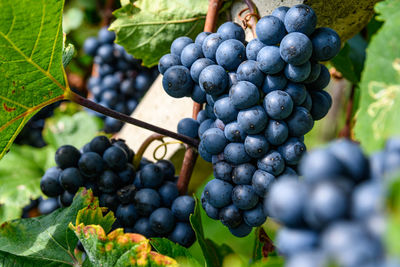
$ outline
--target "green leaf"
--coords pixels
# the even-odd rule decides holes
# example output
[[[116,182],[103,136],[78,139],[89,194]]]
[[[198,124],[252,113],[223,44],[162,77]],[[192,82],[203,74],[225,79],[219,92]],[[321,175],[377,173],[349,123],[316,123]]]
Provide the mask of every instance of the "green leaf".
[[[151,238],[150,241],[151,244],[157,252],[163,255],[165,255],[175,259],[178,263],[179,265],[184,266],[196,267],[200,267],[201,265],[191,254],[188,250],[188,249],[178,244],[171,241],[166,238]]]
[[[78,29],[81,25],[84,19],[84,13],[81,9],[77,7],[73,7],[64,12],[63,21],[63,30],[67,35],[70,31]]]
[[[30,203],[30,199],[35,199],[42,195],[39,184],[42,176],[47,168],[54,165],[54,157],[55,149],[51,147],[37,148],[26,146],[13,145],[10,150],[0,163],[0,202],[2,205],[0,208],[0,223],[20,217],[22,213],[22,208]]]
[[[393,135],[400,133],[400,114],[398,111],[400,108],[400,33],[398,29],[400,25],[400,0],[389,0],[379,3],[376,7],[376,11],[381,12],[380,17],[386,20],[380,30],[375,34],[370,43],[367,52],[367,57],[360,85],[360,98],[359,109],[357,113],[355,129],[354,128],[355,137],[360,141],[362,146],[368,151],[373,151],[382,148],[385,139]]]
[[[62,61],[63,34],[62,29],[62,14],[64,1],[37,1],[33,4],[31,0],[20,0],[16,1],[0,0],[0,105],[0,159],[4,156],[15,138],[27,121],[39,110],[44,106],[65,98],[64,93],[67,86]]]
[[[165,54],[169,53],[170,46],[174,39],[181,36],[187,36],[195,39],[197,34],[203,30],[208,4],[208,0],[139,0],[131,4],[126,5],[114,12],[116,19],[111,25],[109,29],[116,32],[117,37],[116,42],[124,47],[128,53],[132,54],[135,58],[142,59],[143,65],[148,67],[156,65],[161,57]]]
[[[205,238],[201,219],[200,208],[200,203],[199,198],[195,197],[196,203],[194,213],[190,215],[190,222],[196,235],[197,240],[201,248],[207,266],[222,266],[223,261],[226,256],[230,254],[234,254],[233,250],[229,246],[225,244],[219,245],[215,244],[211,239]]]
[[[99,225],[87,225],[81,224],[74,226],[70,223],[70,228],[74,231],[76,235],[82,243],[89,259],[94,266],[111,267],[134,266],[178,266],[177,262],[171,258],[151,251],[151,246],[148,239],[143,236],[138,234],[128,233],[124,234],[123,229],[119,228],[106,235],[104,229]]]
[[[344,77],[354,84],[358,84],[360,80],[362,70],[364,65],[365,57],[365,51],[367,44],[365,40],[358,34],[347,42],[343,48],[336,57],[332,59],[332,63],[337,70],[341,72]]]
[[[79,148],[89,142],[93,137],[97,135],[102,126],[102,121],[98,117],[92,116],[86,112],[82,111],[71,115],[66,115],[62,113],[58,112],[52,117],[46,120],[45,127],[43,133],[44,140],[50,145],[57,148],[63,145],[69,144],[75,146]]]
[[[0,228],[0,251],[16,256],[24,260],[30,260],[45,263],[49,265],[55,262],[61,266],[77,264],[78,262],[73,253],[77,242],[77,238],[73,232],[68,228],[68,224],[75,221],[78,211],[85,207],[95,205],[95,199],[91,191],[79,190],[71,206],[67,208],[57,210],[48,215],[35,218],[25,219],[20,219],[2,224]]]
[[[269,256],[269,257],[265,259],[265,258],[258,261],[251,265],[251,267],[283,267],[284,265],[284,260],[282,257],[274,256]]]
[[[21,266],[26,267],[35,267],[39,266],[44,267],[57,267],[62,266],[60,267],[72,266],[68,264],[62,264],[58,262],[53,262],[45,260],[42,260],[32,259],[28,257],[21,257],[0,251],[0,258],[1,266],[4,267],[12,267],[17,266],[17,267]]]

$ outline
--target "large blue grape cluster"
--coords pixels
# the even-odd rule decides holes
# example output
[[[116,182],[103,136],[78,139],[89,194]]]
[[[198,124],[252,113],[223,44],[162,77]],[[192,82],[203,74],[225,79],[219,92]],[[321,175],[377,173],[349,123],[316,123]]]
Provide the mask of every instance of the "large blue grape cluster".
[[[113,227],[123,227],[126,232],[138,233],[148,237],[165,237],[184,246],[190,246],[195,240],[195,235],[189,223],[189,215],[194,212],[195,200],[189,196],[180,196],[177,188],[174,165],[170,161],[161,160],[154,163],[142,159],[139,169],[135,170],[132,164],[134,153],[122,140],[109,139],[104,136],[97,136],[80,150],[70,145],[61,146],[56,152],[55,159],[57,166],[48,169],[42,178],[40,184],[42,192],[50,198],[39,208],[48,213],[60,206],[65,207],[71,205],[75,194],[80,187],[84,187],[93,191],[94,195],[99,197],[100,206],[108,208],[114,212],[117,219]]]
[[[108,31],[107,28],[102,28],[99,32],[97,38],[93,37],[86,39],[83,48],[86,54],[94,57],[94,62],[97,66],[97,70],[98,76],[91,76],[88,81],[87,87],[91,94],[92,100],[106,107],[128,115],[132,113],[140,100],[149,88],[157,75],[156,69],[149,69],[141,66],[141,61],[134,58],[129,54],[125,50],[122,46],[114,43],[115,36],[114,32]],[[106,132],[111,133],[118,132],[123,126],[122,122],[110,117],[107,117],[99,113],[94,114],[104,119]]]
[[[215,33],[203,32],[198,35],[194,42],[188,37],[180,37],[171,44],[171,52],[160,59],[159,70],[163,76],[163,88],[170,96],[178,98],[189,96],[196,102],[201,104],[205,103],[205,109],[198,114],[197,120],[186,118],[178,123],[178,132],[194,138],[201,138],[198,150],[201,157],[213,164],[215,178],[206,185],[202,199],[203,208],[211,218],[218,219],[231,230],[234,235],[241,237],[248,235],[253,227],[263,224],[266,218],[263,212],[263,198],[275,178],[284,174],[296,174],[297,165],[306,148],[304,144],[304,135],[312,129],[315,120],[323,118],[327,113],[332,103],[330,95],[323,90],[330,82],[330,74],[327,68],[318,62],[331,59],[339,52],[341,45],[339,35],[331,28],[316,28],[317,16],[309,6],[301,4],[290,7],[278,7],[271,15],[261,18],[256,25],[257,38],[246,44],[244,30],[237,24],[230,22],[223,23]]]
[[[276,244],[279,251],[287,260],[286,267],[298,267],[329,266],[333,263],[337,266],[345,267],[364,266],[400,266],[398,261],[395,265],[388,264],[383,243],[386,226],[384,209],[385,199],[385,190],[384,181],[389,179],[399,170],[400,162],[400,139],[392,139],[388,141],[384,150],[373,155],[368,159],[357,144],[345,139],[340,139],[331,143],[326,147],[308,152],[298,166],[303,179],[293,176],[282,177],[272,185],[265,199],[265,212],[270,216],[283,224],[276,237]]]

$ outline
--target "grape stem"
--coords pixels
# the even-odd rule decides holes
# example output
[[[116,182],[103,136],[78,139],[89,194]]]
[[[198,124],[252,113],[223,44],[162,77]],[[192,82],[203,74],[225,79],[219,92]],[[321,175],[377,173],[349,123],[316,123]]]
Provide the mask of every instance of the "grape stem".
[[[340,130],[339,135],[339,137],[343,137],[346,138],[351,139],[352,127],[354,124],[352,120],[353,111],[353,107],[355,94],[356,85],[354,83],[351,88],[350,94],[346,109],[346,116],[345,123],[344,127]]]
[[[138,170],[140,165],[140,163],[144,153],[148,147],[152,142],[157,140],[162,142],[164,137],[166,136],[156,133],[155,133],[146,138],[145,140],[141,145],[135,155],[134,159],[133,164],[136,170]]]
[[[183,142],[193,147],[197,147],[199,143],[198,139],[191,138],[187,136],[179,134],[157,126],[148,123],[131,117],[122,113],[115,111],[105,107],[93,102],[86,98],[84,98],[73,92],[70,90],[66,97],[70,100],[80,105],[100,113],[107,116],[121,121],[130,124],[161,134]]]
[[[180,194],[183,195],[187,193],[188,186],[193,172],[198,155],[198,152],[192,147],[187,147],[184,157],[181,170],[179,176],[177,183],[177,186]],[[209,0],[209,4],[204,27],[204,32],[214,32],[217,23],[218,15],[219,10],[224,0]],[[194,102],[193,105],[192,118],[197,120],[197,115],[202,108],[202,105]]]
[[[258,10],[256,6],[253,2],[252,0],[243,0],[248,7],[249,13],[250,14],[247,14],[245,18],[246,20],[247,25],[249,26],[252,32],[253,37],[255,38],[257,37],[256,30],[256,25],[259,18],[259,14]],[[248,16],[249,18],[246,17]]]

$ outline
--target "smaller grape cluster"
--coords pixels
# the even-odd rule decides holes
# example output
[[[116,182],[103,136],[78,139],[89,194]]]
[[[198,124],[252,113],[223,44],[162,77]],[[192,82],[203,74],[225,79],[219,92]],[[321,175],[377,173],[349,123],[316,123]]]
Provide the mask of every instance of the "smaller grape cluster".
[[[178,123],[178,132],[193,138],[201,138],[198,150],[201,157],[205,160],[213,163],[215,179],[206,185],[202,199],[203,206],[209,217],[220,220],[235,235],[241,237],[248,235],[253,227],[261,225],[267,217],[263,212],[263,198],[275,178],[284,174],[296,174],[297,165],[306,148],[304,144],[304,135],[312,129],[315,121],[323,118],[330,109],[332,102],[330,95],[323,90],[330,82],[330,74],[327,68],[318,62],[329,60],[339,52],[341,44],[338,34],[330,28],[316,28],[317,16],[309,6],[301,4],[290,7],[278,7],[271,15],[261,18],[256,25],[257,38],[246,44],[244,30],[237,24],[230,22],[223,23],[215,33],[203,32],[198,35],[194,42],[188,37],[177,38],[171,45],[171,53],[163,56],[160,60],[158,67],[163,77],[163,87],[167,94],[177,98],[189,96],[196,102],[201,104],[206,103],[205,108],[197,115],[197,120],[186,118]]]
[[[122,46],[114,43],[115,36],[114,32],[109,31],[104,26],[98,33],[97,38],[93,37],[86,39],[83,48],[85,53],[94,57],[94,62],[97,66],[98,76],[94,76],[90,77],[87,84],[87,88],[91,93],[92,100],[101,105],[127,115],[132,113],[143,96],[149,88],[158,74],[155,68],[149,69],[141,66],[141,61],[134,58],[129,54],[125,50]],[[94,113],[105,121],[105,131],[108,133],[114,133],[119,131],[124,126],[122,122],[110,117],[106,117],[98,113]]]
[[[43,138],[42,132],[44,128],[45,123],[45,119],[50,117],[54,114],[54,109],[60,105],[60,102],[57,102],[50,105],[46,106],[33,116],[24,127],[17,137],[15,143],[22,145],[28,145],[39,148],[44,147],[46,143]]]
[[[400,164],[400,139],[392,139],[387,142],[385,150],[373,155],[368,159],[357,144],[345,139],[340,139],[330,143],[327,147],[313,150],[304,157],[299,166],[302,179],[295,176],[283,176],[273,184],[265,200],[265,212],[270,216],[283,224],[276,237],[276,244],[279,251],[287,260],[286,267],[298,267],[329,266],[334,263],[342,267],[367,266],[389,266],[386,261],[383,240],[386,229],[386,225],[384,209],[385,195],[384,181],[390,179],[391,175],[399,170]]]
[[[129,162],[133,162],[134,152],[127,146],[123,140],[109,139],[104,136],[97,136],[79,151],[75,146],[67,145],[62,146],[56,151],[55,158],[56,166],[47,170],[41,180],[40,186],[43,193],[49,197],[47,210],[58,198],[58,202],[62,207],[70,206],[77,191],[81,186],[93,191],[94,195],[99,197],[100,206],[108,208],[114,212],[117,219],[113,228],[123,227],[126,232],[138,233],[148,237],[165,237],[184,246],[190,246],[195,240],[195,235],[189,222],[189,215],[194,212],[195,200],[187,195],[180,196],[177,188],[174,165],[170,161],[160,160],[154,163],[143,159],[138,170]]]

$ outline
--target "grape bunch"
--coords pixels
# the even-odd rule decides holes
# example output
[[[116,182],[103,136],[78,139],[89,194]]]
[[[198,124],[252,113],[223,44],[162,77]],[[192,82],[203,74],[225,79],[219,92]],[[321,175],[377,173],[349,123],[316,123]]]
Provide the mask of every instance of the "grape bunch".
[[[86,54],[94,57],[94,62],[97,66],[98,76],[91,76],[88,81],[87,87],[91,94],[92,100],[106,107],[128,115],[132,113],[140,100],[150,87],[158,73],[155,68],[149,69],[141,66],[141,61],[134,58],[124,50],[122,46],[114,43],[115,36],[114,32],[108,31],[107,28],[102,28],[99,32],[97,38],[93,37],[86,39],[83,48]],[[95,112],[95,115],[104,119],[106,133],[114,133],[119,131],[124,126],[122,122]]]
[[[301,181],[295,176],[288,176],[282,177],[272,185],[265,199],[265,212],[270,216],[283,224],[276,237],[276,244],[279,251],[287,260],[286,267],[296,267],[331,266],[332,262],[342,267],[365,266],[399,266],[399,262],[395,265],[386,265],[388,260],[385,256],[383,240],[386,229],[385,215],[384,211],[385,193],[384,181],[389,179],[399,170],[400,162],[400,139],[389,140],[384,151],[376,153],[368,159],[357,144],[345,139],[340,139],[331,143],[325,148],[313,150],[304,157],[299,165],[299,170],[302,175]]]
[[[42,178],[40,184],[42,192],[49,197],[48,202],[44,208],[50,209],[56,198],[62,207],[71,205],[75,194],[80,187],[84,187],[93,191],[94,195],[99,197],[100,206],[108,208],[114,212],[117,218],[114,228],[123,227],[126,232],[139,233],[147,237],[166,237],[175,242],[188,247],[195,241],[195,235],[189,223],[189,215],[194,212],[195,200],[187,195],[179,196],[178,189],[176,185],[175,169],[173,164],[166,160],[160,160],[154,163],[143,159],[138,170],[129,162],[133,162],[134,152],[127,146],[123,140],[110,140],[104,136],[98,136],[84,146],[80,152],[75,146],[65,145],[56,150],[55,159],[57,166],[48,169]]]
[[[201,104],[205,103],[205,109],[199,112],[197,119],[185,118],[178,123],[178,132],[193,138],[201,138],[198,150],[201,157],[213,164],[215,178],[206,185],[202,199],[203,207],[210,218],[220,220],[236,236],[242,237],[248,235],[253,227],[263,224],[266,219],[263,209],[263,199],[272,182],[280,175],[296,173],[299,160],[306,150],[304,143],[304,135],[312,129],[315,120],[323,118],[327,113],[332,103],[331,97],[324,89],[330,81],[330,74],[327,68],[318,62],[330,60],[340,51],[341,43],[338,34],[330,28],[316,28],[317,16],[309,6],[301,4],[290,7],[278,7],[271,15],[261,18],[256,25],[257,38],[246,44],[244,30],[237,24],[230,22],[223,23],[215,33],[203,32],[198,35],[194,42],[188,37],[177,38],[171,45],[171,52],[160,59],[158,67],[163,77],[163,87],[167,94],[177,98],[189,96],[196,102]]]

